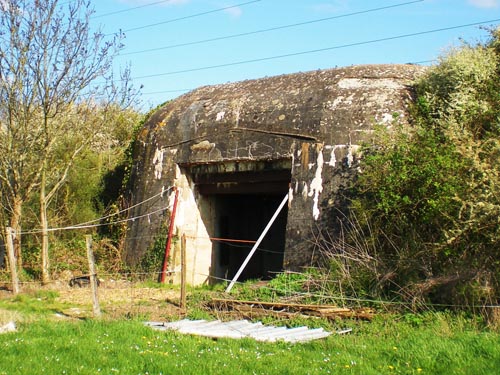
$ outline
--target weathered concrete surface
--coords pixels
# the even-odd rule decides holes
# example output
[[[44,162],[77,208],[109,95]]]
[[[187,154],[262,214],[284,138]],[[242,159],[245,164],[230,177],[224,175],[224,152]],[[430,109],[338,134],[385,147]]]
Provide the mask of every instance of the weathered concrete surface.
[[[284,268],[297,269],[311,262],[313,250],[312,240],[318,224],[326,228],[333,215],[324,215],[336,202],[338,193],[356,161],[359,144],[369,137],[374,124],[385,124],[390,127],[394,122],[406,122],[412,82],[424,69],[413,65],[367,65],[286,75],[199,88],[168,103],[151,116],[140,133],[135,150],[132,177],[131,203],[138,206],[130,211],[130,216],[138,218],[129,224],[126,246],[125,259],[130,264],[136,263],[151,243],[169,214],[166,208],[170,194],[138,204],[173,185],[183,186],[182,199],[184,210],[181,221],[177,224],[179,233],[186,233],[186,226],[193,225],[192,236],[209,236],[211,224],[192,211],[202,205],[199,194],[195,191],[192,179],[195,172],[186,173],[200,168],[206,173],[227,173],[255,167],[256,163],[271,161],[280,164],[283,170],[289,168],[291,174]],[[191,246],[211,246],[208,240],[201,244]],[[210,266],[204,265],[204,272],[210,272]]]

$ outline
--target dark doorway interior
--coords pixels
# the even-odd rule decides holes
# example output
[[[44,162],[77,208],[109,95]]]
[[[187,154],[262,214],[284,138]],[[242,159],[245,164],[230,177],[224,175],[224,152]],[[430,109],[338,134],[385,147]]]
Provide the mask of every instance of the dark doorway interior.
[[[214,263],[217,278],[232,279],[253,247],[254,243],[239,242],[238,240],[256,241],[259,237],[278,207],[285,195],[249,194],[243,195],[216,195],[217,228],[216,235],[222,239],[229,239],[228,241],[220,240],[215,248],[215,256]],[[263,279],[268,279],[272,277],[274,272],[282,271],[285,242],[285,234],[287,218],[287,210],[285,206],[278,216],[240,276],[239,281],[258,278]]]

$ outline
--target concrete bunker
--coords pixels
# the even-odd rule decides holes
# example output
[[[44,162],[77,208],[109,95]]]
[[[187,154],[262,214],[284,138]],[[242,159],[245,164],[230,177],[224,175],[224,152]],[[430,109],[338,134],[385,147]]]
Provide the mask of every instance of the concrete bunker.
[[[165,236],[162,227],[169,219],[174,185],[179,192],[179,204],[175,221],[176,233],[186,237],[188,282],[194,285],[232,278],[252,244],[238,241],[255,241],[283,198],[288,193],[288,203],[241,278],[268,278],[282,270],[298,270],[314,264],[317,252],[313,244],[318,231],[331,230],[339,218],[337,207],[342,191],[348,188],[349,180],[357,173],[360,144],[369,140],[375,124],[391,125],[407,122],[408,105],[412,98],[412,82],[425,70],[415,65],[368,65],[293,74],[199,88],[166,104],[155,112],[145,124],[137,139],[132,170],[129,215],[138,219],[128,222],[124,259],[129,265],[137,264],[158,235]],[[175,244],[168,269],[175,271],[180,267],[179,243]],[[180,279],[175,272],[174,283]]]

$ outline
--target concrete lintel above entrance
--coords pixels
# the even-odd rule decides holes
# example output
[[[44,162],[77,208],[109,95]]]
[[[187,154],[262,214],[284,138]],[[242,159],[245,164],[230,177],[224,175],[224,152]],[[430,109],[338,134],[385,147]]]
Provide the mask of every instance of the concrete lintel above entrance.
[[[282,159],[278,160],[252,161],[236,162],[232,161],[228,162],[193,165],[187,168],[192,179],[197,187],[200,194],[253,194],[262,193],[267,194],[282,193],[287,191],[291,178],[291,163],[290,159]]]
[[[285,170],[290,170],[292,162],[290,158],[281,158],[279,159],[272,159],[258,160],[244,159],[221,161],[216,161],[208,163],[188,163],[178,164],[182,168],[190,169],[189,170],[193,180],[196,180],[198,175],[213,175],[230,173],[249,172],[265,172]]]

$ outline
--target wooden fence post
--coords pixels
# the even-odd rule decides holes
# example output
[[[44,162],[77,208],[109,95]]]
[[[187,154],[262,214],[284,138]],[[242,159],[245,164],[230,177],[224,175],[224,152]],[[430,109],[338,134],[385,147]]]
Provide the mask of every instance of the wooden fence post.
[[[181,240],[181,288],[180,307],[183,313],[187,312],[186,311],[186,238],[185,234],[183,234]]]
[[[14,252],[13,239],[13,229],[10,227],[6,227],[6,243],[8,258],[9,265],[11,273],[12,285],[12,290],[14,295],[17,295],[19,292],[19,281],[17,271],[17,263]]]
[[[95,318],[101,317],[101,312],[98,298],[97,289],[97,277],[95,265],[94,257],[92,249],[92,235],[86,235],[86,240],[87,256],[89,264],[90,279],[90,283],[92,295],[93,305],[93,314]]]
[[[179,197],[179,190],[177,187],[173,187],[175,193],[173,206],[172,211],[170,216],[170,220],[167,240],[166,241],[164,258],[163,262],[162,269],[160,276],[160,282],[163,283],[165,282],[166,273],[168,268],[169,257],[173,234],[175,219],[176,213]]]

